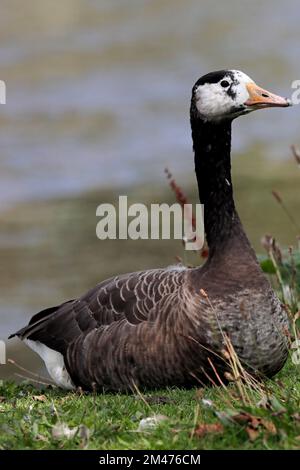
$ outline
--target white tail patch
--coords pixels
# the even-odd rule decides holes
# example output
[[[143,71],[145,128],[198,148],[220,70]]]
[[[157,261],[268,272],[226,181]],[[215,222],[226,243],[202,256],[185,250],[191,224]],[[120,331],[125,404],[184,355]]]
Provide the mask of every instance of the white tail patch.
[[[24,339],[23,342],[28,346],[41,357],[44,362],[48,372],[50,376],[59,387],[70,390],[75,389],[75,387],[66,369],[63,356],[62,354],[50,348],[38,341],[33,341],[28,339]]]

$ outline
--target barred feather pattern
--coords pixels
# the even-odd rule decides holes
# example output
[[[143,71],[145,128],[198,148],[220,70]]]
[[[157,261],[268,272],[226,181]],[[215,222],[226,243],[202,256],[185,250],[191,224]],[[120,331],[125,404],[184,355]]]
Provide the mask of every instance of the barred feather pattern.
[[[245,366],[254,373],[273,375],[285,362],[287,351],[287,339],[284,333],[287,322],[283,309],[263,275],[263,290],[243,289],[237,294],[235,279],[227,281],[225,292],[218,296],[201,268],[187,269],[173,267],[168,269],[157,269],[117,276],[101,283],[77,300],[67,302],[53,310],[41,312],[35,316],[27,327],[17,333],[20,337],[38,341],[63,354],[66,367],[74,384],[88,390],[128,391],[136,388],[155,388],[175,385],[187,387],[207,381],[207,374],[212,374],[208,361],[208,357],[217,365],[220,374],[227,369],[224,361],[219,358],[223,345],[223,334],[227,333]],[[201,295],[201,288],[205,288],[208,297]],[[195,284],[195,277],[203,280]]]

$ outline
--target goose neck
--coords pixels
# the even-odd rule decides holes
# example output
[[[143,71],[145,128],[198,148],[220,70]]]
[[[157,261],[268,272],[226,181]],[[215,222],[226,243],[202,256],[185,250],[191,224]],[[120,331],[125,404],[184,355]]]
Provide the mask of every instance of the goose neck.
[[[232,240],[243,230],[234,204],[231,174],[231,121],[224,121],[217,123],[205,122],[199,119],[191,119],[192,134],[195,160],[195,169],[198,185],[200,201],[204,206],[204,224],[207,241],[211,252]]]

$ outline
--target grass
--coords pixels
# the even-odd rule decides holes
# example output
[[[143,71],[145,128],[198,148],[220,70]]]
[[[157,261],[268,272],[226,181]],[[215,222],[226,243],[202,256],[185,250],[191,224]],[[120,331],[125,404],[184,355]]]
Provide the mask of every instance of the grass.
[[[251,405],[244,405],[238,395],[234,384],[229,385],[227,393],[221,387],[189,390],[169,389],[141,395],[107,394],[100,395],[73,393],[68,393],[51,388],[37,389],[29,384],[18,385],[11,383],[4,383],[0,388],[0,449],[7,449],[155,449],[300,449],[300,422],[299,407],[300,403],[299,370],[290,361],[275,380],[267,383],[268,392],[263,401],[259,393]],[[142,418],[159,415],[166,416],[156,427],[147,431],[139,431],[139,424]],[[73,438],[67,438],[68,429],[72,429],[82,425]],[[59,436],[57,425],[63,423],[68,426]]]

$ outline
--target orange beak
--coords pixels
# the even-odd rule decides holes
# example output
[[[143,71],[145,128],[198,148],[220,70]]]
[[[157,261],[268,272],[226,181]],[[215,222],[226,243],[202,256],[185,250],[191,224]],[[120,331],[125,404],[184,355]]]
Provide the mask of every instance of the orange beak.
[[[254,83],[248,83],[246,86],[249,94],[249,98],[244,104],[250,107],[256,108],[279,107],[286,107],[291,105],[291,102],[287,99],[274,94],[269,92],[270,91],[265,90]]]

